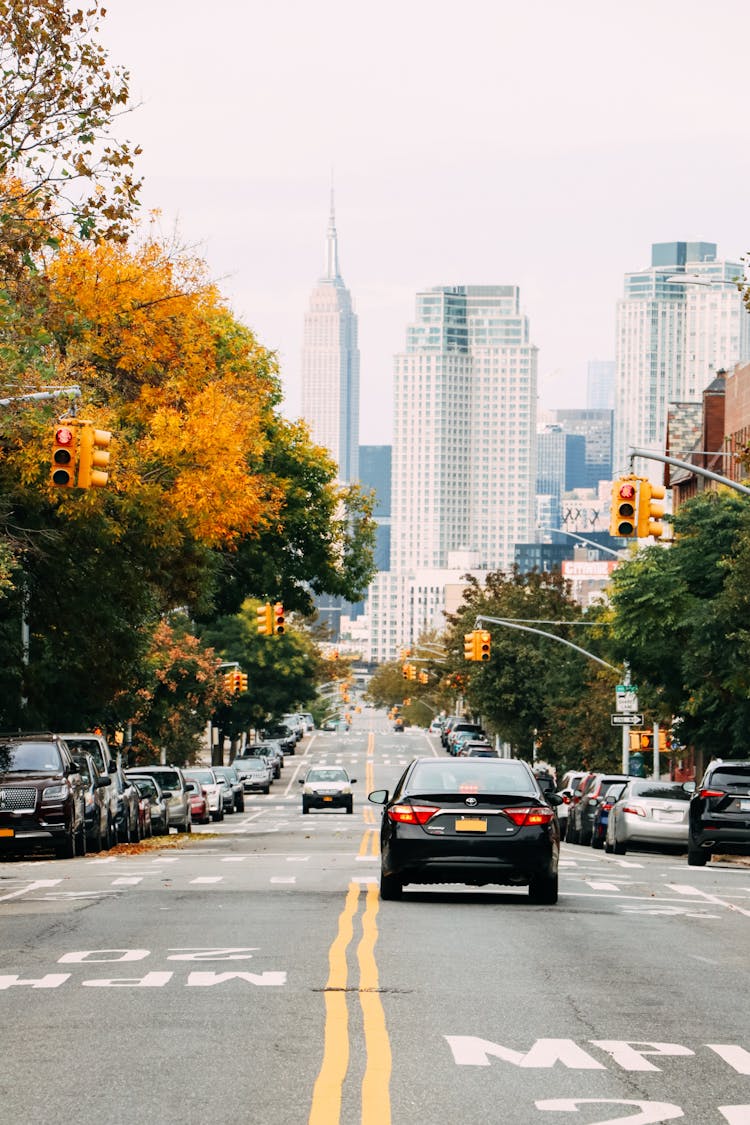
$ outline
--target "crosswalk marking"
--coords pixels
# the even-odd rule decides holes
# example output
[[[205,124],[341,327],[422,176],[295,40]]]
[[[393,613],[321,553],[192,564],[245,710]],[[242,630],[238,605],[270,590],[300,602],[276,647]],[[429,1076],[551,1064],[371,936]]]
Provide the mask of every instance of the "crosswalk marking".
[[[142,882],[142,876],[137,876],[135,877],[120,877],[113,880],[111,885],[113,886],[128,885],[133,886]]]
[[[599,881],[592,879],[586,879],[587,884],[594,890],[618,891],[619,887],[614,883],[603,881]]]
[[[215,884],[223,880],[223,876],[204,876],[202,877],[197,877],[191,880],[191,884]]]
[[[296,876],[286,877],[275,876],[270,878],[270,884],[292,884],[296,883]]]

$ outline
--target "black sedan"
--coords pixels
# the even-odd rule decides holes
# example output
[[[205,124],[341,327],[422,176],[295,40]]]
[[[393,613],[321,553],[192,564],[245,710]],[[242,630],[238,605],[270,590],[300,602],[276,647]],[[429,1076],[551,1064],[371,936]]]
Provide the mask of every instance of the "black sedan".
[[[519,759],[457,758],[451,760],[420,758],[408,765],[392,796],[384,789],[369,793],[369,801],[384,806],[381,833],[381,869],[380,892],[382,899],[400,899],[404,884],[462,883],[477,886],[496,884],[528,887],[531,902],[554,905],[558,896],[559,828],[553,806],[562,801],[556,794],[544,796],[530,768]]]
[[[750,855],[750,761],[723,760],[710,763],[700,785],[689,803],[688,864],[692,866],[704,866],[713,852]]]

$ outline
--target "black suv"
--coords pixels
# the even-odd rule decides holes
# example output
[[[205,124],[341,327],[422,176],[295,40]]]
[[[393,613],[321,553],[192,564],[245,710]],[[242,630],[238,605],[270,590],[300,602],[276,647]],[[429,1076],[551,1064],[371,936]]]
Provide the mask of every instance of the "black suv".
[[[85,788],[83,780],[68,748],[58,736],[49,733],[0,736],[0,851],[24,851],[37,846],[51,845],[60,859],[84,854],[86,846],[85,811]]]
[[[691,798],[689,810],[688,864],[692,866],[704,866],[713,852],[750,855],[750,761],[725,761],[710,762],[699,787]]]

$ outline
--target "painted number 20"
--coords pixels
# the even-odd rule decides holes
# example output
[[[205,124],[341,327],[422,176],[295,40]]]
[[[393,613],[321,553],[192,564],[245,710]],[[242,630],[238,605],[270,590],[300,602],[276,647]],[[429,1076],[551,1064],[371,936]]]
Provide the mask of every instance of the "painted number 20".
[[[628,1115],[592,1123],[594,1125],[651,1125],[684,1118],[683,1110],[674,1104],[661,1102],[609,1099],[546,1099],[535,1103],[536,1108],[541,1111],[576,1112],[584,1105],[615,1106],[633,1108],[636,1112]],[[750,1105],[718,1106],[718,1111],[730,1125],[750,1125]]]

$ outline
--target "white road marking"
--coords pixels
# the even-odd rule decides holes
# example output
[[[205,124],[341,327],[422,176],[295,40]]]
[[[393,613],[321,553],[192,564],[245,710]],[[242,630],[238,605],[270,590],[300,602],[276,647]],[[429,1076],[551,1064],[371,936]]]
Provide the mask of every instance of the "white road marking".
[[[592,879],[586,879],[587,884],[594,890],[619,891],[620,888],[615,884],[608,882],[600,881],[596,881]]]
[[[214,884],[223,880],[223,876],[207,876],[203,877],[197,877],[189,881],[192,884]]]
[[[296,877],[285,877],[275,876],[270,878],[270,884],[296,884]]]
[[[142,876],[136,877],[121,877],[113,880],[111,886],[125,885],[138,885],[142,880]]]
[[[107,858],[102,858],[87,860],[87,865],[108,864],[117,862],[117,857],[105,857]]]
[[[305,856],[287,856],[286,859],[287,862],[308,862],[311,856],[307,855]]]
[[[155,865],[165,864],[169,864],[178,862],[180,857],[160,857],[153,860],[152,863]]]
[[[674,884],[668,884],[669,888],[681,894],[694,896],[703,902],[723,907],[729,910],[742,914],[743,916],[750,917],[750,910],[745,909],[719,897],[689,886]]]
[[[355,861],[362,862],[379,862],[380,858],[379,856],[363,855],[359,855],[355,857]]]
[[[237,862],[244,862],[247,857],[245,856],[233,856],[229,857],[221,857],[220,861],[225,863],[230,862],[234,863]]]
[[[362,875],[354,875],[349,878],[348,882],[353,882],[359,884],[374,884],[378,882],[378,876],[372,875],[360,876]]]
[[[644,864],[629,861],[610,857],[609,862],[613,863],[621,867],[644,869]]]
[[[26,887],[3,896],[0,896],[0,902],[10,900],[21,896],[36,890],[55,886],[62,882],[62,879],[53,879],[51,880],[39,880],[32,882]]]

